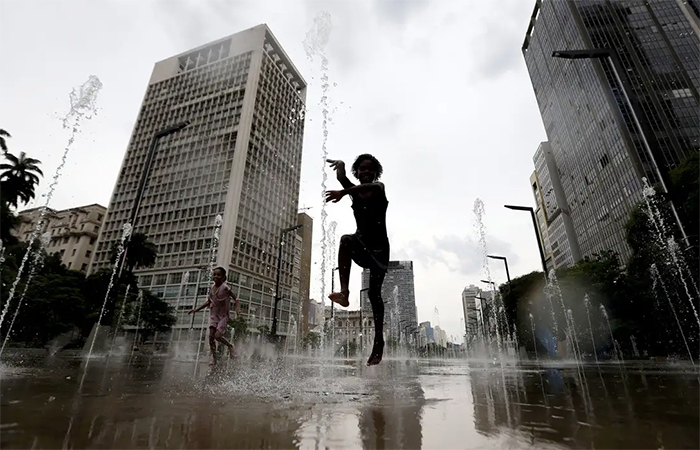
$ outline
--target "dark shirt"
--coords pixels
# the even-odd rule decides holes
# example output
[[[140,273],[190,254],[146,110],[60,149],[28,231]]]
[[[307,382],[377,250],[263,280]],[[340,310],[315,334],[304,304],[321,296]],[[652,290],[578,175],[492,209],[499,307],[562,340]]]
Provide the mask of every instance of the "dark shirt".
[[[358,195],[352,195],[352,206],[357,226],[357,234],[365,245],[370,249],[377,250],[388,248],[389,244],[386,225],[386,213],[388,205],[388,201],[383,190],[378,190],[373,192],[368,198],[363,198]]]

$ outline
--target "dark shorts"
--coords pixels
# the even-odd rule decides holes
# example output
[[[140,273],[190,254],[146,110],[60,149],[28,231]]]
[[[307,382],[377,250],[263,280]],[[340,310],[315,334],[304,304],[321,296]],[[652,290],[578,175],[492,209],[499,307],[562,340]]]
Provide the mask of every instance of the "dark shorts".
[[[389,255],[389,247],[388,245],[384,248],[375,249],[367,246],[365,244],[360,236],[356,234],[349,235],[352,240],[352,252],[351,257],[354,262],[361,267],[373,270],[378,270],[384,272],[388,271]]]

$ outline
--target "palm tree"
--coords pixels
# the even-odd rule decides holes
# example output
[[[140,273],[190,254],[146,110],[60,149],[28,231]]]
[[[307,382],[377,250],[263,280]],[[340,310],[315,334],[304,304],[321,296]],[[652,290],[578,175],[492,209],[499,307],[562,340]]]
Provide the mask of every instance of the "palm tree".
[[[26,152],[21,152],[19,157],[5,151],[4,157],[10,162],[0,164],[0,170],[5,170],[0,175],[0,186],[2,197],[8,204],[16,208],[21,200],[25,205],[35,197],[35,187],[39,182],[39,175],[43,176],[43,172],[39,169],[38,165],[42,162],[36,159],[27,157]]]
[[[126,259],[125,269],[131,272],[137,267],[150,267],[154,265],[158,254],[156,245],[151,241],[148,238],[144,233],[137,232],[132,234],[127,245],[128,249]],[[118,247],[115,243],[112,248],[111,253],[111,260],[113,264],[116,260]]]
[[[5,138],[7,138],[11,137],[10,133],[3,129],[0,129],[0,147],[4,153],[7,153],[8,149]]]

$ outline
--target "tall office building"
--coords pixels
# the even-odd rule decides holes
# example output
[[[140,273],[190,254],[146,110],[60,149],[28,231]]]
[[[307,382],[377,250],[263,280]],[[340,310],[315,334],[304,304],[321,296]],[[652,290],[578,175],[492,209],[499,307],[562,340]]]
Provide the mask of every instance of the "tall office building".
[[[479,320],[478,315],[478,310],[479,298],[482,290],[473,285],[464,288],[462,295],[462,304],[465,323],[465,330],[463,330],[466,335],[467,342],[469,342],[475,338],[478,334],[478,324]]]
[[[578,262],[581,258],[580,252],[573,222],[563,189],[550,144],[546,142],[541,142],[533,158],[535,169],[530,179],[536,206],[536,219],[543,244],[547,269],[568,267]]]
[[[96,246],[97,237],[107,209],[103,206],[95,204],[56,211],[48,208],[44,220],[44,232],[49,232],[52,238],[45,249],[49,254],[59,253],[62,262],[68,269],[86,272]],[[38,222],[41,218],[43,207],[38,207],[25,210],[18,213],[19,222],[16,228],[10,231],[21,241],[29,243],[30,238],[34,231]]]
[[[299,296],[302,307],[301,317],[299,321],[301,328],[301,333],[306,334],[309,330],[309,313],[312,300],[310,298],[310,285],[312,258],[312,244],[313,219],[305,213],[299,213],[297,223],[302,226],[297,232],[301,239],[300,274]]]
[[[304,122],[299,113],[304,110],[306,83],[267,26],[260,25],[169,58],[155,64],[112,196],[91,267],[92,271],[109,266],[109,252],[112,245],[120,240],[122,229],[135,203],[150,144],[159,131],[184,121],[190,121],[185,128],[159,139],[133,231],[145,233],[159,248],[155,267],[136,270],[140,286],[164,298],[178,310],[177,330],[189,329],[190,320],[185,314],[189,308],[204,301],[216,216],[223,216],[218,249],[213,262],[228,269],[228,282],[241,301],[243,316],[256,316],[257,326],[270,326],[276,283],[277,257],[281,230],[296,225]],[[281,265],[279,331],[283,335],[287,333],[291,314],[298,317],[299,306],[301,239],[296,233],[285,233]],[[205,322],[196,317],[195,326]]]
[[[413,265],[412,261],[389,261],[388,270],[382,286],[382,296],[385,306],[385,334],[394,333],[394,335],[409,336],[415,336],[417,331],[417,310],[415,296]],[[362,310],[372,310],[368,295],[369,281],[369,269],[364,269],[362,275],[362,287],[360,299]],[[398,311],[393,330],[390,329],[390,313],[396,307]],[[395,295],[395,288],[399,289]]]
[[[625,261],[631,254],[625,240],[625,224],[633,207],[642,197],[642,176],[658,182],[652,154],[662,172],[673,168],[700,146],[699,108],[700,72],[700,42],[697,35],[698,15],[698,0],[639,1],[579,0],[537,0],[522,49],[570,212],[581,253],[584,257],[605,250],[616,250]],[[568,60],[553,58],[553,51],[612,48],[619,57],[620,66],[617,71],[609,58]],[[615,76],[616,72],[628,83],[627,93],[636,101],[636,108],[632,108]],[[641,124],[640,129],[633,120],[636,114]],[[648,152],[645,141],[653,151]]]

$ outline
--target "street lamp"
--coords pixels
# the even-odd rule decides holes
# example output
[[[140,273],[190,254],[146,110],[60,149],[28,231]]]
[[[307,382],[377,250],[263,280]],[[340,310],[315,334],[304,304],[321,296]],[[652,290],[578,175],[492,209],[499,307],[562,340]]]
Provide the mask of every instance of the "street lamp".
[[[529,211],[530,213],[536,235],[541,261],[542,267],[544,272],[545,280],[547,279],[547,269],[545,259],[543,246],[538,228],[534,211],[532,207],[517,206],[511,205],[504,205],[507,209],[523,211]]]
[[[670,176],[666,167],[658,163],[664,160],[658,152],[658,148],[653,147],[649,144],[645,130],[639,118],[639,108],[636,101],[629,95],[632,91],[628,89],[627,79],[622,78],[621,74],[626,72],[620,61],[617,53],[614,49],[600,48],[595,49],[579,50],[570,50],[554,51],[551,57],[570,60],[581,59],[602,59],[606,58],[610,61],[613,74],[629,107],[635,124],[639,131],[639,135],[656,174],[658,178],[662,189],[668,200],[676,222],[683,239],[687,243],[689,242],[677,211],[668,191],[668,187],[671,183]]]
[[[273,313],[273,319],[272,326],[270,334],[273,338],[277,336],[277,326],[278,320],[277,318],[278,304],[280,300],[280,294],[279,296],[280,286],[281,265],[282,255],[282,247],[284,238],[286,234],[304,226],[300,224],[295,226],[294,226],[283,229],[280,234],[280,238],[278,248],[278,259],[276,279],[276,289]]]
[[[507,260],[507,258],[502,256],[491,255],[487,255],[488,258],[501,260],[504,261],[507,278],[509,285],[511,281],[509,273],[509,268]]]
[[[143,172],[140,179],[136,196],[128,222],[132,228],[132,233],[127,239],[125,247],[120,261],[119,276],[120,278],[126,259],[130,241],[135,225],[136,220],[145,189],[152,169],[153,161],[159,140],[164,137],[177,132],[183,129],[189,125],[191,121],[185,121],[168,127],[154,133],[151,140]]]

